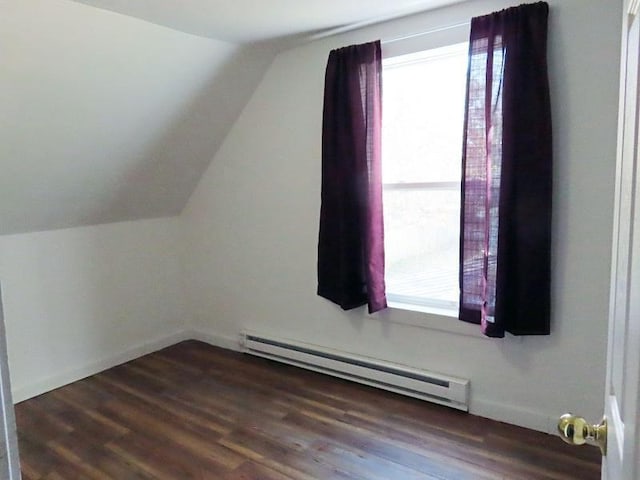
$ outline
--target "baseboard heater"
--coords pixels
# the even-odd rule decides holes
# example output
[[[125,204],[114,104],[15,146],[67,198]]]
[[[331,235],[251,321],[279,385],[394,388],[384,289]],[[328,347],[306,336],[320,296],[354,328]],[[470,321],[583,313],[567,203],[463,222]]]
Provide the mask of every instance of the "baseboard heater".
[[[361,357],[309,344],[245,332],[241,336],[242,349],[245,353],[266,358],[387,390],[401,394],[467,411],[468,405],[469,380],[457,378],[365,357]]]

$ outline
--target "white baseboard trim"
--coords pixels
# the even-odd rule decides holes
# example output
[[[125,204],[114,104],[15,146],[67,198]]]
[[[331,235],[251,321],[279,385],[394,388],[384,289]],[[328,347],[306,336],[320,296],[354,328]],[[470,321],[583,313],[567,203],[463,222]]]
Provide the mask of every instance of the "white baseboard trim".
[[[550,434],[556,434],[556,427],[557,419],[542,412],[525,409],[516,406],[479,399],[471,398],[469,413],[475,415],[510,424]]]
[[[240,336],[223,335],[197,329],[185,329],[128,349],[123,352],[89,363],[81,367],[73,369],[23,385],[12,388],[13,402],[17,403],[47,392],[121,364],[186,340],[196,340],[218,347],[234,351],[241,351]],[[528,410],[515,406],[472,397],[470,403],[470,414],[550,434],[557,434],[556,426],[557,418],[538,411]]]
[[[187,330],[181,330],[172,334],[161,337],[149,342],[129,348],[122,352],[89,363],[80,367],[72,369],[22,385],[13,387],[12,394],[14,404],[39,395],[87,377],[161,349],[192,338],[191,332]]]
[[[227,336],[196,329],[188,330],[191,339],[204,342],[205,343],[222,348],[235,351],[241,351],[240,336]]]
[[[469,414],[479,416],[506,423],[550,434],[557,434],[557,418],[546,414],[542,412],[525,409],[513,405],[498,403],[481,399],[475,399],[471,398]],[[214,346],[236,351],[242,351],[239,335],[237,337],[221,335],[210,332],[205,332],[201,330],[191,330],[191,338],[207,343]]]
[[[469,414],[479,416],[506,423],[550,434],[557,434],[557,418],[546,414],[542,412],[525,409],[513,405],[498,403],[481,399],[475,399],[471,398]],[[222,335],[210,332],[205,332],[201,330],[190,330],[191,337],[195,340],[199,340],[214,346],[236,351],[242,351],[239,335],[235,337]]]

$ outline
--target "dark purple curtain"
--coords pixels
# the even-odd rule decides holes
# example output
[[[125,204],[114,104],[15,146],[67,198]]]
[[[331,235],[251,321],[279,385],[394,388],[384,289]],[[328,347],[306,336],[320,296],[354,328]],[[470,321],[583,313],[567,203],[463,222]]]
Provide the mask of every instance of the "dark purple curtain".
[[[331,51],[326,69],[322,137],[322,183],[318,257],[318,294],[347,309],[367,304],[370,313],[386,308],[384,277],[384,259],[381,166],[381,49],[379,41],[360,45],[355,45]]]
[[[552,169],[551,117],[546,57],[548,6],[544,1],[508,9],[472,20],[471,29],[463,160],[460,278],[461,293],[459,319],[481,324],[483,332],[489,337],[503,337],[505,331],[518,335],[547,335],[550,331],[550,256]]]

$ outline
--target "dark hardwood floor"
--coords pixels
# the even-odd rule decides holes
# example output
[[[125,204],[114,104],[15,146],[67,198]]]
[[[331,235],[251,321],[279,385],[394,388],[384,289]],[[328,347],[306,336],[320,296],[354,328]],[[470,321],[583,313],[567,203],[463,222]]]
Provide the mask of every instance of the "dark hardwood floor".
[[[577,448],[566,445],[558,438],[487,420],[443,407],[191,341],[184,342],[16,405],[23,480],[98,479],[166,479],[354,480],[473,479],[600,479],[600,455],[594,447]]]

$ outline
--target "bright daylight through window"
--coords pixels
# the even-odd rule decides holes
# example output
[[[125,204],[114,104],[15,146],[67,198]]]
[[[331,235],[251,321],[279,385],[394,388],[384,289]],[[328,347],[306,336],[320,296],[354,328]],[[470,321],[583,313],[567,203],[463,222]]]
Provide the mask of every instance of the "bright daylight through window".
[[[453,315],[457,314],[459,290],[458,284],[461,160],[468,44],[464,43],[385,59],[383,65],[383,117],[382,140],[383,192],[385,237],[386,291],[391,306],[410,309],[433,311]]]

